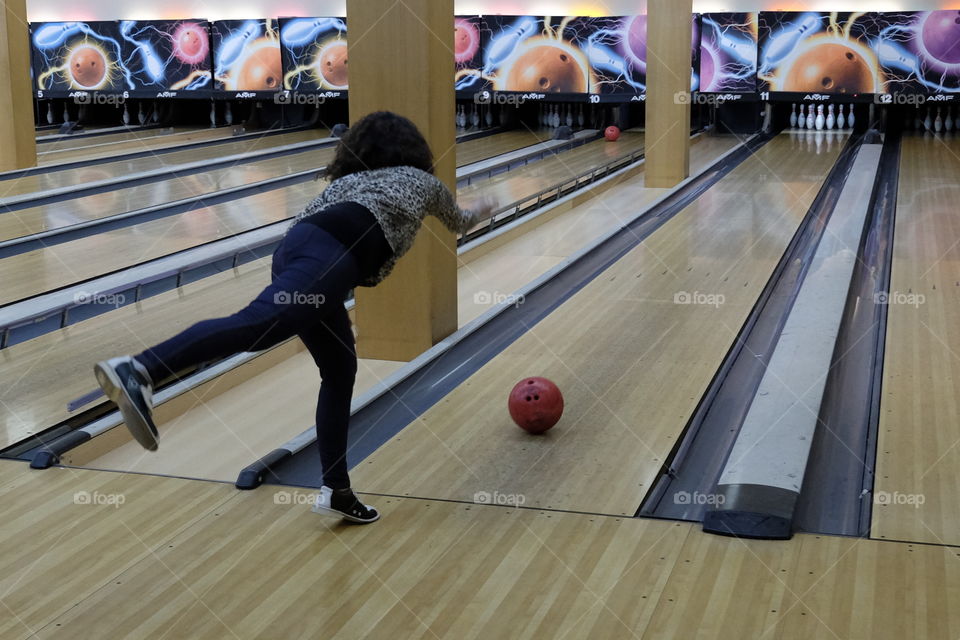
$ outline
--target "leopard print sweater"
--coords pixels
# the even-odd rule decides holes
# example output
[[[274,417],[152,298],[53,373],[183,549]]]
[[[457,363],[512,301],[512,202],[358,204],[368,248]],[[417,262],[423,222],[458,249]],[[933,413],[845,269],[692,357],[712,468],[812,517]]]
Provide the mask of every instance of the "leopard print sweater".
[[[393,256],[374,277],[362,283],[361,286],[374,286],[387,277],[399,259],[410,249],[426,215],[435,215],[449,230],[462,234],[477,222],[473,213],[458,208],[453,193],[432,174],[407,166],[364,171],[348,175],[334,181],[296,217],[296,222],[313,215],[322,215],[323,210],[332,205],[345,202],[354,202],[367,208],[378,221],[393,252]]]

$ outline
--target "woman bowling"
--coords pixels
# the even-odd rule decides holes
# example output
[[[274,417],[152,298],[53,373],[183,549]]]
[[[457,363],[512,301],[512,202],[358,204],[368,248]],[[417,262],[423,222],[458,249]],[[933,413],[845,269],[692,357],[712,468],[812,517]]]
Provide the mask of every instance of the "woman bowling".
[[[326,189],[300,213],[273,255],[272,283],[245,308],[228,317],[203,321],[135,356],[118,357],[98,363],[94,371],[102,390],[118,406],[133,437],[148,450],[158,449],[158,431],[152,419],[152,394],[155,384],[188,368],[243,352],[264,350],[298,335],[313,357],[322,378],[316,412],[316,431],[322,465],[323,485],[313,511],[341,516],[351,522],[370,523],[380,518],[377,510],[361,502],[351,490],[346,456],[351,402],[357,366],[354,338],[344,302],[349,292],[357,286],[375,286],[390,273],[398,259],[410,249],[426,215],[434,215],[450,230],[461,234],[490,213],[491,205],[484,202],[474,213],[459,209],[451,192],[433,174],[433,156],[424,138],[412,122],[391,112],[376,112],[360,120],[342,138],[326,174],[330,182]]]

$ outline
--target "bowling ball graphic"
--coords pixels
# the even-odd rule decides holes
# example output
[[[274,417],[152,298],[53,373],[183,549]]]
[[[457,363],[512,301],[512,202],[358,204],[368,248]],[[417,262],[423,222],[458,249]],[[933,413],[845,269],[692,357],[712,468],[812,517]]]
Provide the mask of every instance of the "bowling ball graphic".
[[[868,63],[860,53],[848,45],[837,43],[824,43],[811,48],[797,56],[790,68],[785,71],[783,91],[798,92],[818,92],[844,94],[867,93],[875,93],[876,78]]]
[[[634,63],[642,63],[646,61],[647,39],[647,15],[637,15],[631,21],[627,30],[627,55],[632,59]]]
[[[318,59],[318,70],[321,77],[329,84],[335,87],[346,87],[348,83],[348,50],[346,41],[335,41],[324,48],[321,52]]]
[[[928,53],[939,62],[949,65],[960,64],[960,11],[941,10],[943,11],[932,11],[923,22],[922,31],[922,42]]]
[[[186,56],[191,57],[196,56],[202,49],[203,44],[197,30],[193,29],[183,29],[179,35],[178,44],[179,48]]]
[[[713,53],[708,47],[703,47],[701,51],[701,78],[700,91],[707,92],[716,90],[714,84],[716,77],[716,72],[717,64]]]
[[[511,67],[507,76],[505,90],[511,91],[549,93],[587,93],[587,77],[583,69],[568,50],[552,44],[540,44],[531,48],[519,56]]]
[[[279,43],[269,40],[265,40],[255,45],[253,49],[236,71],[236,89],[243,91],[273,91],[279,89],[282,81],[281,58]]]
[[[70,75],[74,83],[80,87],[90,89],[99,87],[106,76],[107,62],[102,52],[93,46],[83,45],[74,49],[69,58],[68,66]]]

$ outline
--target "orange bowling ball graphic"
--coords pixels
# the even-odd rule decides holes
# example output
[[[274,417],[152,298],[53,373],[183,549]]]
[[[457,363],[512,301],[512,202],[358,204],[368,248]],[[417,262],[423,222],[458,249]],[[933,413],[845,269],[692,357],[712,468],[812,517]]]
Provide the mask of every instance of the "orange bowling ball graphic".
[[[550,93],[587,93],[587,77],[584,70],[568,51],[561,47],[549,44],[542,44],[533,47],[519,56],[510,69],[507,76],[505,90],[512,91]]]
[[[96,88],[102,83],[106,75],[107,62],[102,52],[93,46],[83,45],[74,49],[69,59],[69,71],[73,82],[83,88]]]
[[[454,39],[455,53],[457,57],[463,56],[468,51],[472,44],[473,40],[470,34],[466,28],[459,25],[455,27]]]
[[[279,44],[271,40],[266,40],[257,44],[236,72],[236,89],[243,91],[271,91],[280,89],[282,80],[281,57]]]
[[[839,43],[825,43],[811,48],[798,56],[790,67],[784,74],[784,85],[782,89],[789,92],[819,92],[845,94],[875,93],[876,78],[868,62],[855,48]]]
[[[348,49],[346,41],[336,41],[324,47],[320,55],[318,63],[320,76],[329,84],[335,87],[346,87],[348,84]]]

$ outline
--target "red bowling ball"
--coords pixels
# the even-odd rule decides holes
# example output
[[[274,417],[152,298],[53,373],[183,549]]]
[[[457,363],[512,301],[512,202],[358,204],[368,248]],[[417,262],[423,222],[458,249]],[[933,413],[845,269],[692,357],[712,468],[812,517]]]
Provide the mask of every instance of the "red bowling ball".
[[[195,29],[182,29],[179,35],[179,47],[184,55],[191,58],[198,55],[202,51],[203,44],[199,30]]]
[[[540,377],[530,377],[518,382],[510,393],[508,404],[510,416],[519,427],[532,434],[540,434],[552,428],[559,420],[562,415],[564,406],[563,397],[558,387],[550,380]]]
[[[621,131],[618,127],[614,126],[610,126],[606,128],[604,135],[605,139],[610,142],[615,142],[619,139],[621,135]]]

